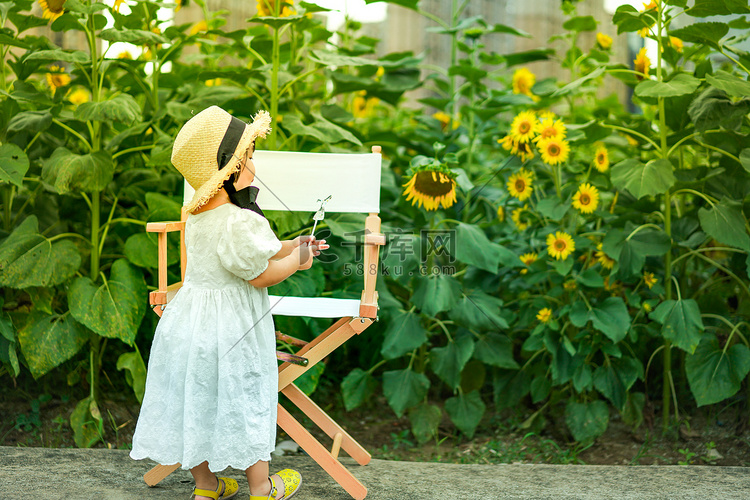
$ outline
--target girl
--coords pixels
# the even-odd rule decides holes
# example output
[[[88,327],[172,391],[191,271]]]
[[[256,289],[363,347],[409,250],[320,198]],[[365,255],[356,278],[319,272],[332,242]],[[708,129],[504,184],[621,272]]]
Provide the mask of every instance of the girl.
[[[313,257],[328,247],[323,239],[317,243],[312,235],[279,242],[254,200],[258,188],[250,186],[255,173],[252,157],[256,137],[265,137],[270,129],[270,115],[262,110],[249,125],[213,105],[187,121],[178,134],[173,147],[172,162],[196,192],[185,208],[189,214],[184,228],[188,264],[182,286],[166,308],[157,326],[149,360],[145,392],[130,455],[134,459],[150,458],[162,464],[180,463],[183,469],[189,469],[196,483],[193,493],[198,500],[232,498],[239,490],[236,480],[216,477],[214,472],[230,467],[246,471],[251,500],[292,497],[301,484],[300,474],[287,468],[269,477],[268,461],[275,446],[278,392],[278,373],[275,352],[275,330],[266,287],[279,283],[297,271],[310,269]]]

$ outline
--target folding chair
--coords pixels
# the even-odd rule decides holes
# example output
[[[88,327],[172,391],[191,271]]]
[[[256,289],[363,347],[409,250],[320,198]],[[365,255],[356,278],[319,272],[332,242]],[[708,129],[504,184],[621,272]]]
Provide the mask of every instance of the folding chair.
[[[277,357],[284,362],[279,367],[279,390],[313,422],[333,440],[330,452],[313,436],[279,403],[277,410],[277,423],[291,438],[355,499],[364,499],[368,491],[338,460],[339,450],[343,449],[362,466],[370,462],[371,455],[293,383],[296,379],[323,359],[355,334],[359,334],[377,320],[378,300],[376,285],[380,246],[385,244],[385,236],[380,233],[379,203],[381,163],[380,146],[373,146],[372,153],[352,154],[255,151],[253,158],[256,172],[253,184],[260,187],[257,203],[265,210],[287,210],[313,213],[319,209],[319,200],[332,195],[325,207],[326,212],[366,213],[364,232],[364,286],[360,299],[316,298],[269,295],[272,316],[302,316],[338,319],[309,343],[276,331],[277,338],[302,347],[295,355],[277,352]],[[183,282],[167,285],[167,233],[180,230],[181,274],[184,279],[186,264],[184,236],[186,213],[183,209],[182,222],[148,223],[147,231],[158,233],[158,290],[150,293],[150,303],[158,316]],[[172,465],[158,465],[144,475],[145,482],[152,487],[179,467],[180,463]],[[194,190],[185,182],[184,202],[191,200]]]

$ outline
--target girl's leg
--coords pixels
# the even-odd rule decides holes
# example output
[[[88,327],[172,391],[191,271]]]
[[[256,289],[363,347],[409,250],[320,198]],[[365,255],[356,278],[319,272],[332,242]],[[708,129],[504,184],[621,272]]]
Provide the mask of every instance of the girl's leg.
[[[196,486],[198,489],[216,490],[218,486],[218,480],[215,474],[209,470],[208,464],[207,460],[199,465],[189,470],[194,478]],[[205,500],[210,500],[210,498],[202,496],[195,496],[196,500],[207,499]]]
[[[271,490],[271,484],[269,480],[269,467],[267,461],[258,461],[253,465],[246,469],[246,474],[251,496],[267,496]],[[279,476],[275,475],[271,479],[273,480],[277,490],[276,498],[281,498],[284,494],[284,486],[283,482]]]

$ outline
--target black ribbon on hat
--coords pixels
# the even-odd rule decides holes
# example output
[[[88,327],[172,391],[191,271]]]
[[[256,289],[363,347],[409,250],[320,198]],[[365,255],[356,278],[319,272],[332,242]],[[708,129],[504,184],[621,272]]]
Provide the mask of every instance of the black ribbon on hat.
[[[232,117],[226,132],[218,149],[217,158],[218,165],[220,171],[229,161],[229,160],[235,153],[240,140],[245,130],[246,123],[236,117]],[[224,187],[227,192],[231,202],[240,208],[252,210],[261,216],[265,217],[262,211],[255,201],[257,198],[259,188],[255,186],[248,186],[238,191],[235,188],[231,178],[224,181]]]

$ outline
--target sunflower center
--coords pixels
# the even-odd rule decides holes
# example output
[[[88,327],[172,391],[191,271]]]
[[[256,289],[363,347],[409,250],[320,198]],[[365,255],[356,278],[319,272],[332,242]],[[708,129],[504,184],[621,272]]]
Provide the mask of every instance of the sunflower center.
[[[519,126],[519,130],[521,134],[525,134],[529,132],[531,128],[531,126],[529,122],[521,122]]]
[[[64,9],[64,5],[66,0],[47,0],[46,4],[49,11],[55,14],[61,13]]]
[[[599,164],[603,164],[605,162],[605,158],[603,153],[600,153],[597,157],[597,161]]]
[[[560,150],[559,146],[553,144],[549,146],[548,150],[548,154],[551,156],[556,156],[560,154]]]
[[[565,250],[566,246],[566,243],[562,240],[556,240],[554,244],[554,246],[556,250],[561,252],[561,251]]]
[[[522,192],[525,191],[526,187],[526,183],[524,179],[520,178],[515,181],[515,188],[518,192]]]
[[[588,194],[582,193],[579,198],[579,202],[583,205],[587,205],[590,204],[591,200]]]
[[[435,176],[433,171],[423,171],[418,173],[417,173],[414,185],[414,190],[426,196],[437,198],[444,196],[451,192],[454,183],[449,181],[443,181],[443,175]]]

